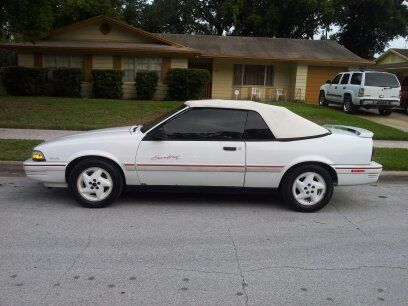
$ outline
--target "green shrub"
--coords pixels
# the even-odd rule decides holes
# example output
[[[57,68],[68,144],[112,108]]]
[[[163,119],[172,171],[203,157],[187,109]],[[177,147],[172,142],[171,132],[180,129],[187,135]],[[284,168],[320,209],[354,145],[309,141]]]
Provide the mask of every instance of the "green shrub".
[[[148,100],[152,99],[156,91],[156,89],[158,82],[158,73],[154,71],[138,71],[136,75],[136,99],[139,100]]]
[[[202,96],[205,88],[211,80],[211,76],[208,70],[202,69],[190,69],[174,68],[170,69],[167,75],[168,82],[168,86],[167,99],[172,100],[178,100],[183,101],[193,99],[200,99]]]
[[[77,68],[59,68],[52,71],[52,91],[54,96],[67,97],[80,97],[82,78],[82,70]]]
[[[92,70],[93,82],[94,80],[93,86],[94,96],[97,98],[103,98],[120,99],[123,93],[122,90],[122,82],[123,72],[119,70],[106,69],[108,70]]]
[[[15,66],[10,67],[6,67],[2,68],[1,73],[2,84],[6,89],[7,93],[11,95],[19,95],[23,96],[25,95],[36,96],[44,94],[44,85],[47,78],[47,74],[46,69],[40,68],[31,68]]]

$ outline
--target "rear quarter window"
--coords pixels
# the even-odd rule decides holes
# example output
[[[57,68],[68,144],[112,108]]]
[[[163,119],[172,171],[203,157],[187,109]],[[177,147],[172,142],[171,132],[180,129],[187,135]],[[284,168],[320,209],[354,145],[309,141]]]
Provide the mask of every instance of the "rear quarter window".
[[[384,73],[366,73],[365,76],[365,86],[384,87],[398,88],[400,85],[396,76],[392,74]]]

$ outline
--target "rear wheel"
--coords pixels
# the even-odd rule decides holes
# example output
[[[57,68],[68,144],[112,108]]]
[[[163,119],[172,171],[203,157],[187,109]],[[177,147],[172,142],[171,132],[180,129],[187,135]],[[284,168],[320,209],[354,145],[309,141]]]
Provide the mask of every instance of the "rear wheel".
[[[89,158],[80,162],[74,167],[69,176],[68,183],[69,188],[76,201],[82,205],[89,208],[99,208],[107,206],[116,200],[119,196],[123,188],[123,181],[121,173],[117,167],[111,163],[106,161],[93,158]]]
[[[319,105],[322,106],[328,106],[328,101],[326,100],[324,92],[320,92],[319,99]]]
[[[320,166],[316,165],[304,165],[291,170],[284,179],[281,190],[284,201],[296,210],[304,212],[311,212],[316,211],[328,204],[332,197],[333,191],[333,181],[327,170]]]
[[[392,111],[392,109],[388,108],[379,107],[378,110],[379,114],[383,116],[387,116],[391,115]]]
[[[345,98],[344,96],[343,107],[343,111],[346,113],[350,114],[354,113],[356,109],[354,105],[350,96],[346,96]]]

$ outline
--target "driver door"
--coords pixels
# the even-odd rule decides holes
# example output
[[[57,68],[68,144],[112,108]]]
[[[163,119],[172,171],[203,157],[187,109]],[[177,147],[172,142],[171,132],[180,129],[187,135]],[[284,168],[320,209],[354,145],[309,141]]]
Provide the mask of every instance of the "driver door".
[[[328,87],[326,98],[331,101],[336,101],[337,103],[340,99],[338,97],[338,90],[340,85],[339,84],[342,74],[338,74],[332,81],[330,85]]]
[[[141,142],[137,152],[136,161],[136,166],[141,184],[152,185],[210,186],[243,186],[245,173],[245,143],[242,139],[247,115],[246,111],[240,110],[213,108],[190,108],[160,125],[148,133]]]

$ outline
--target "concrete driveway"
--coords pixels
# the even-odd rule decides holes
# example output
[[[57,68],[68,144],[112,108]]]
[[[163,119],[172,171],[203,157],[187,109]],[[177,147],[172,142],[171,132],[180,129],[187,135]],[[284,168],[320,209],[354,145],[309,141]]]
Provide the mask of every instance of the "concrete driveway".
[[[359,116],[385,125],[399,129],[403,131],[408,132],[408,115],[403,111],[396,110],[389,116],[383,116],[379,115],[377,110],[373,109],[367,110],[363,108],[361,108],[358,113]]]
[[[187,304],[254,305],[287,304],[296,305],[313,304],[405,304],[408,299],[408,194],[405,182],[381,183],[369,186],[336,189],[332,203],[318,213],[306,214],[293,212],[287,208],[273,195],[138,194],[129,193],[113,206],[100,210],[85,209],[75,204],[66,190],[48,189],[37,183],[6,170],[0,178],[0,305],[75,304]]]

